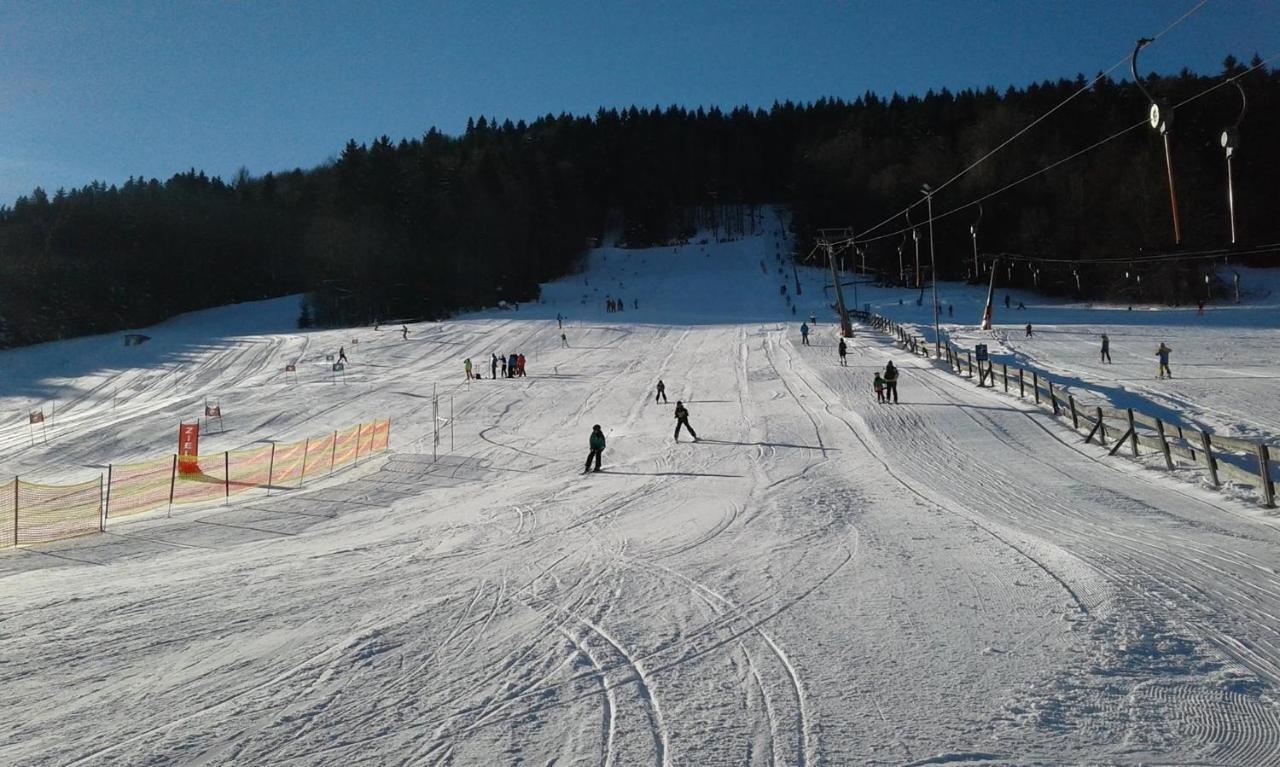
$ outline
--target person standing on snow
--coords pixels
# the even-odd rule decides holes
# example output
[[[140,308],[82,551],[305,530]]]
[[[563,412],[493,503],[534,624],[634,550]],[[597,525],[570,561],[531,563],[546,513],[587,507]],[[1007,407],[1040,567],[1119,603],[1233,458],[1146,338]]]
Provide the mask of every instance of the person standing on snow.
[[[568,348],[567,338],[566,334],[562,332],[560,336],[562,343],[562,348]]]
[[[668,402],[665,392],[665,385],[663,381],[659,379],[656,386],[655,403],[657,403],[660,398],[663,403]]]
[[[841,366],[847,366],[847,346],[845,340],[841,338],[838,345],[839,362]]]
[[[877,371],[874,376],[873,383],[873,388],[877,397],[877,402],[882,403],[886,402],[884,390],[885,383],[879,371]]]
[[[1159,359],[1159,366],[1158,368],[1159,378],[1172,377],[1169,365],[1169,356],[1172,349],[1161,342],[1157,350],[1156,355]]]
[[[684,406],[681,401],[677,401],[675,412],[675,418],[677,421],[677,425],[675,429],[675,440],[677,443],[682,425],[686,429],[687,429],[695,442],[699,440],[696,433],[688,423],[688,410]]]
[[[499,362],[496,353],[491,353],[491,378],[496,379]]]
[[[606,442],[605,435],[602,433],[601,426],[597,424],[593,426],[593,430],[589,439],[589,443],[590,451],[584,467],[584,474],[592,471],[591,466],[593,459],[595,463],[594,472],[601,472],[601,455],[606,446]]]
[[[1028,323],[1025,327],[1025,337],[1033,337],[1033,331],[1032,324]]]
[[[347,363],[347,358],[345,354],[345,347],[340,346],[338,357],[338,362],[343,363]]]
[[[1101,336],[1101,341],[1100,362],[1111,363],[1111,357],[1109,351],[1109,339],[1107,334],[1103,333]]]
[[[516,377],[517,373],[518,358],[516,354],[513,353],[509,355],[507,362],[507,376],[511,378]]]
[[[884,400],[886,403],[891,402],[897,405],[898,401],[897,383],[898,381],[898,370],[890,360],[886,366],[883,376],[884,384]]]
[[[519,354],[517,358],[517,365],[518,375],[521,377],[525,377],[525,371],[526,359],[523,354]]]
[[[472,361],[469,357],[464,360],[464,367],[467,380],[471,380],[474,377],[472,372],[473,370]]]
[[[810,345],[808,338],[810,330],[808,324],[802,322],[800,329],[802,337],[802,345]]]
[[[563,328],[563,318],[562,314],[558,313],[557,318],[558,328],[561,329]]]
[[[500,358],[502,378],[507,378],[507,359],[505,355]]]

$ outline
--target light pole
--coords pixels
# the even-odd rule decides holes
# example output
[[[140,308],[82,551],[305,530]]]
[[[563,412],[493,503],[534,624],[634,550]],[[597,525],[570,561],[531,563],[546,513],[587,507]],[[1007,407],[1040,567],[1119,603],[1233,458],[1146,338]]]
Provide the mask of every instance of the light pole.
[[[973,259],[974,263],[973,270],[974,279],[976,282],[979,278],[978,253],[976,238],[977,238],[977,228],[982,218],[983,210],[979,202],[979,215],[977,220],[971,225],[970,229],[973,246]]]
[[[1131,72],[1135,83],[1141,92],[1147,97],[1149,102],[1148,118],[1150,126],[1161,135],[1164,148],[1173,227],[1175,240],[1175,244],[1181,245],[1181,234],[1171,155],[1169,133],[1174,110],[1167,104],[1156,100],[1144,87],[1136,66],[1137,57],[1140,50],[1154,40],[1143,38],[1138,40],[1131,56]]]
[[[1244,90],[1238,81],[1234,81],[1242,99],[1241,110],[1233,127],[1224,130],[1220,136],[1220,143],[1225,152],[1227,171],[1227,186],[1231,237],[1231,241],[1234,245],[1237,240],[1233,186],[1233,165],[1232,160],[1235,150],[1239,145],[1238,129],[1243,119],[1247,106],[1247,102]]]
[[[904,233],[903,238],[897,248],[899,264],[899,278],[900,284],[905,284],[905,277],[902,256],[902,252],[905,245],[907,235]]]
[[[929,220],[931,276],[935,341],[935,359],[940,358],[940,343],[939,310],[936,283],[937,279],[934,243],[932,208],[931,204],[933,191],[927,183],[922,185],[922,192],[926,199]]]

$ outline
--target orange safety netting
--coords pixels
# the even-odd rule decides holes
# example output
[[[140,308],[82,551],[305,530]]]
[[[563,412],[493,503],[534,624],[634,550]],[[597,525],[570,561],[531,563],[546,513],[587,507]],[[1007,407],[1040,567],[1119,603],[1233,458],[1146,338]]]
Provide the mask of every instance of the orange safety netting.
[[[293,443],[264,446],[218,454],[185,457],[193,460],[198,469],[190,473],[179,472],[176,455],[140,463],[113,465],[107,479],[66,486],[41,485],[17,480],[0,486],[0,547],[51,541],[102,530],[106,519],[141,513],[174,504],[215,501],[252,488],[300,487],[306,477],[327,474],[371,454],[385,451],[389,443],[390,419],[363,424],[327,435]]]
[[[103,481],[99,479],[75,485],[56,486],[17,481],[16,517],[17,531],[15,539],[19,545],[52,541],[102,531],[102,515]]]
[[[332,468],[332,458],[337,432],[318,438],[313,438],[308,443],[305,460],[304,477],[310,477],[330,472]]]
[[[183,474],[180,467],[173,484],[173,504],[191,503],[225,499],[227,493],[226,478],[226,453],[222,454],[208,454],[197,456],[195,463],[200,467],[198,472]],[[114,507],[114,496],[111,505]]]
[[[116,465],[111,466],[110,481],[107,493],[107,519],[149,511],[168,505],[175,464],[173,456],[141,463]]]
[[[335,468],[344,466],[356,459],[360,436],[364,425],[358,425],[347,430],[338,432],[336,446],[333,456],[333,464]]]
[[[1,485],[0,486],[0,548],[11,547],[15,545],[15,493],[18,479]]]
[[[285,488],[299,486],[302,478],[303,460],[310,441],[303,441],[289,444],[276,444],[270,473],[269,484],[274,488]]]

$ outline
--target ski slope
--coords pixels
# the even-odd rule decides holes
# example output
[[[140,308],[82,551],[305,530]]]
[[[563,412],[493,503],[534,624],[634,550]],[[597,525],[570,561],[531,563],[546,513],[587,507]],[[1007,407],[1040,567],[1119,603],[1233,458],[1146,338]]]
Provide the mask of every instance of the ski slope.
[[[6,352],[2,411],[22,414],[40,402],[63,402],[48,445],[30,446],[25,422],[0,433],[0,459],[6,472],[83,478],[108,461],[172,452],[178,419],[194,419],[205,397],[221,399],[228,429],[208,438],[213,451],[304,435],[379,415],[393,418],[390,454],[311,487],[110,525],[106,534],[0,554],[3,643],[0,764],[536,765],[1159,764],[1280,765],[1280,528],[1274,515],[1086,446],[1047,415],[962,381],[860,328],[841,368],[821,270],[778,271],[790,243],[771,231],[744,240],[632,251],[596,249],[582,273],[545,286],[541,302],[409,328],[295,331],[296,298],[213,310],[151,328],[149,344],[125,349],[116,335]],[[1224,379],[1206,406],[1242,428],[1270,428],[1260,403],[1280,401],[1260,375]],[[1125,326],[1080,306],[1059,326],[1111,328],[1119,389],[1138,391],[1145,338],[1128,361]],[[1046,340],[1008,338],[1006,350],[1045,365],[1082,366],[1088,331],[1064,330],[1061,343]],[[1214,328],[1164,319],[1184,333],[1175,346],[1174,373],[1221,347]],[[463,381],[464,357],[486,373],[493,352],[526,354],[528,378]],[[892,358],[903,371],[900,405],[876,404],[870,378]],[[453,446],[432,459],[432,388],[453,413]],[[592,423],[609,435],[603,474],[581,475]],[[674,400],[684,400],[701,441],[672,441]],[[346,383],[334,383],[324,358],[344,346],[351,360]],[[1148,394],[1190,396],[1179,379],[1141,382]],[[798,322],[812,311],[820,317],[810,346],[800,345]],[[886,291],[866,299],[892,315],[899,295]],[[666,381],[670,405],[651,401],[657,379]],[[605,313],[605,297],[625,299],[624,313]],[[283,364],[298,361],[298,383],[284,380]]]

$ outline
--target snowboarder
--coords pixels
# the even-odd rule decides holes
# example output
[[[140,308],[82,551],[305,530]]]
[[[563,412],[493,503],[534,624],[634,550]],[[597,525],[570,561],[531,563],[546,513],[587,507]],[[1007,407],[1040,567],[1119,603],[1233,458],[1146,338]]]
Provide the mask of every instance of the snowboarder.
[[[464,360],[464,367],[467,380],[471,380],[474,376],[473,375],[473,370],[472,361],[469,357]]]
[[[499,362],[496,353],[491,353],[491,378],[496,379]]]
[[[1109,351],[1109,339],[1107,334],[1103,333],[1101,336],[1100,362],[1111,363],[1111,357]]]
[[[898,403],[897,385],[898,377],[898,370],[890,360],[886,366],[883,376],[884,386],[884,397],[886,402]]]
[[[1158,370],[1159,374],[1159,378],[1172,377],[1169,365],[1169,356],[1172,349],[1161,342],[1157,350],[1156,355],[1159,359],[1159,365]]]
[[[696,433],[688,423],[688,410],[684,406],[681,401],[677,401],[675,412],[675,418],[677,421],[677,425],[675,429],[675,441],[678,441],[679,434],[682,426],[687,430],[693,438],[695,442],[699,440]]]
[[[584,474],[590,471],[600,472],[601,455],[606,446],[606,442],[605,435],[602,433],[601,426],[597,424],[593,426],[593,430],[589,439],[589,444],[590,450],[584,468]],[[591,465],[594,458],[595,463],[595,467],[592,471]]]
[[[665,392],[665,385],[663,381],[659,379],[656,386],[655,403],[659,402],[659,398],[665,403],[667,399]]]
[[[845,340],[841,338],[838,345],[839,362],[841,366],[847,366],[847,346]]]
[[[345,347],[340,346],[338,357],[338,362],[343,363],[347,363],[347,358],[345,354]]]
[[[408,332],[407,325],[402,325],[402,340],[407,340]]]
[[[878,370],[874,375],[873,386],[877,399],[877,403],[883,403],[886,401],[884,392],[885,382]]]
[[[802,345],[810,345],[808,338],[810,330],[808,324],[802,322],[800,329],[802,337]]]
[[[1028,323],[1025,327],[1025,337],[1033,337],[1033,331],[1032,324]]]

